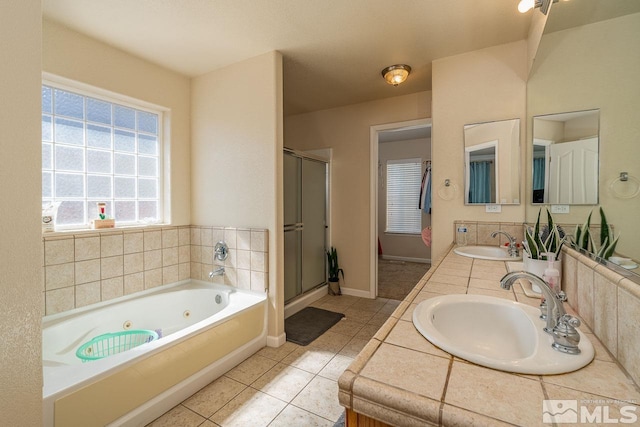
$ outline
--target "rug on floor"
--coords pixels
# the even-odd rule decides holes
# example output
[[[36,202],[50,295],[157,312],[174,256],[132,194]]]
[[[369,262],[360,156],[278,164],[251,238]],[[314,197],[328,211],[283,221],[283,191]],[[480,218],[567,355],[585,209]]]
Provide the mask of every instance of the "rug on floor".
[[[305,346],[313,341],[329,329],[344,317],[344,314],[321,309],[313,307],[306,307],[306,308],[284,320],[285,322],[286,340],[299,345]]]

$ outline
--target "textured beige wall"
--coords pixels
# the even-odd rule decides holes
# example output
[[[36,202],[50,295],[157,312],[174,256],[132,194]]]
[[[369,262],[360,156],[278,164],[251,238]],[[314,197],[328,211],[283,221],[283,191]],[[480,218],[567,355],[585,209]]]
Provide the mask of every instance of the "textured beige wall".
[[[311,150],[327,148],[333,148],[330,204],[331,214],[330,232],[332,245],[336,247],[340,254],[340,266],[345,270],[346,278],[343,287],[352,290],[369,293],[371,248],[376,246],[377,242],[370,242],[370,126],[431,117],[431,92],[419,92],[413,94],[304,114],[289,116],[285,119],[285,147],[301,150]]]
[[[433,235],[432,260],[442,256],[453,240],[453,221],[459,219],[504,222],[522,222],[524,218],[525,204],[502,206],[502,213],[485,213],[485,206],[464,206],[464,174],[463,129],[465,124],[520,118],[520,140],[523,141],[525,116],[527,68],[527,41],[520,41],[437,60],[433,64],[433,122],[432,145],[433,173],[433,210],[432,219]],[[456,194],[450,193],[451,187],[444,189],[444,179],[449,179],[457,188]],[[522,179],[520,194],[524,194],[524,179]],[[444,198],[439,196],[439,189]]]
[[[3,60],[0,66],[0,153],[0,263],[0,365],[0,413],[2,417],[0,424],[8,426],[42,426],[42,368],[41,355],[42,281],[42,252],[40,219],[41,199],[41,133],[40,129],[41,87],[41,1],[5,1],[1,2],[0,25],[0,50]]]
[[[281,272],[283,268],[282,248],[283,244],[282,189],[282,58],[279,52],[271,52],[192,79],[192,224],[201,225],[265,228],[269,230],[269,282],[270,286],[269,337],[278,337],[284,332],[283,278]]]
[[[171,225],[190,225],[190,79],[186,77],[153,64],[50,21],[43,20],[43,71],[170,109],[171,126],[169,130],[170,142],[170,151],[164,153],[165,174],[169,170],[170,178],[169,184],[171,195]]]
[[[609,189],[610,184],[623,170],[640,179],[638,164],[640,157],[640,145],[637,140],[640,133],[640,110],[637,103],[640,98],[640,85],[637,80],[640,66],[640,14],[634,14],[545,35],[541,43],[528,84],[528,124],[537,115],[600,108],[600,146],[599,199],[608,219],[622,234],[616,251],[640,260],[640,245],[638,241],[640,225],[636,218],[640,208],[640,197],[628,199],[616,198]],[[570,215],[556,215],[557,221],[565,223],[583,223],[591,210],[595,211],[591,221],[598,223],[600,219],[595,206],[572,206]],[[527,205],[527,218],[530,222],[537,215],[538,206]],[[531,155],[531,130],[527,132],[527,160]],[[530,187],[531,165],[526,162],[526,176]],[[618,191],[628,191],[624,186],[616,186]]]

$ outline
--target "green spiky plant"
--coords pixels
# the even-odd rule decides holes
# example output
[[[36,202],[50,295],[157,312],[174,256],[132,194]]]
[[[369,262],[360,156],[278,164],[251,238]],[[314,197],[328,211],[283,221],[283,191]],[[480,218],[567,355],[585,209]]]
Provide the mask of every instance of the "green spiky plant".
[[[547,208],[547,217],[548,223],[541,231],[540,222],[541,210],[540,208],[535,226],[532,231],[530,227],[525,227],[525,241],[526,239],[525,249],[531,259],[540,260],[547,260],[546,253],[555,253],[555,260],[559,259],[559,255],[562,247],[565,241],[565,237],[560,227],[555,224],[550,213]]]
[[[329,251],[326,252],[328,261],[329,285],[329,295],[341,295],[341,291],[339,285],[339,275],[341,274],[344,281],[344,271],[339,267],[337,250],[332,246]]]
[[[586,220],[586,221],[582,226],[576,225],[575,240],[577,246],[585,251],[590,252],[603,259],[607,259],[614,254],[620,235],[614,238],[613,229],[609,224],[602,208],[600,208],[601,223],[600,240],[600,247],[597,248],[590,229],[592,210]]]

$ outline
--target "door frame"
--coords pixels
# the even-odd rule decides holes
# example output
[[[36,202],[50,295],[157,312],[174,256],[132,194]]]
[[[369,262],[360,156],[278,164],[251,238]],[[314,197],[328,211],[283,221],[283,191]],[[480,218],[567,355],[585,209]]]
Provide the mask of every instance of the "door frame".
[[[412,129],[432,126],[432,118],[419,119],[378,125],[370,126],[370,228],[369,248],[370,256],[370,283],[368,295],[369,298],[376,298],[378,293],[377,281],[378,267],[378,248],[377,239],[378,217],[378,173],[379,151],[378,149],[379,133],[384,131],[406,129]]]

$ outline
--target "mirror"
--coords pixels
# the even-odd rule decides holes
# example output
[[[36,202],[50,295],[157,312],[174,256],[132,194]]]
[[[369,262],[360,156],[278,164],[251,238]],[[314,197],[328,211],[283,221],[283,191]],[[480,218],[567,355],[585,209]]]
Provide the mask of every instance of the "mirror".
[[[539,116],[533,117],[532,178],[532,203],[572,205],[594,205],[598,203],[599,138],[599,110],[583,111]]]
[[[519,146],[520,134],[519,119],[464,125],[465,190],[465,204],[520,204]]]
[[[639,138],[640,108],[640,81],[637,77],[640,63],[640,1],[612,0],[582,0],[553,3],[548,18],[540,45],[535,58],[527,84],[527,119],[526,190],[533,191],[532,171],[534,117],[554,113],[599,109],[599,140],[598,203],[603,209],[616,234],[621,234],[616,252],[622,256],[640,261],[640,222],[637,217],[640,210],[640,142]],[[593,210],[592,221],[597,226],[599,221],[598,206],[573,205],[567,214],[554,214],[554,219],[560,224],[582,224]],[[535,222],[540,206],[532,204],[533,194],[526,194],[526,221]],[[640,268],[627,271],[639,279]],[[627,172],[627,179],[623,180],[623,172]]]

